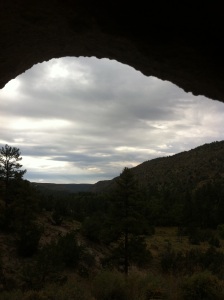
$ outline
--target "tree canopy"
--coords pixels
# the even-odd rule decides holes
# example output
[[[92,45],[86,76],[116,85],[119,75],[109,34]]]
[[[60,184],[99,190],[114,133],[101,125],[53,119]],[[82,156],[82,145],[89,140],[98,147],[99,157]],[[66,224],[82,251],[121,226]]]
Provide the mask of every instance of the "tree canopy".
[[[22,160],[22,159],[19,148],[13,147],[10,146],[6,144],[5,146],[0,149],[0,180],[1,186],[3,190],[3,196],[5,201],[5,205],[8,206],[11,196],[13,188],[12,183],[15,181],[21,180],[26,171],[27,170],[20,170],[22,166],[19,162]]]
[[[23,166],[18,162],[22,160],[22,159],[19,148],[13,147],[10,146],[6,144],[5,146],[0,149],[0,179],[4,181],[5,181],[6,185],[10,180],[15,179],[21,179],[25,173],[27,171],[25,170],[21,170],[19,169]]]

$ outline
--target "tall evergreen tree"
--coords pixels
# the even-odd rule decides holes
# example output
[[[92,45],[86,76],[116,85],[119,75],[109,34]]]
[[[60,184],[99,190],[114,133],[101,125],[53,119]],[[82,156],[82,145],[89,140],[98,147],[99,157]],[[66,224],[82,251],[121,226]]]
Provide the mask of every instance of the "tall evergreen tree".
[[[5,146],[0,149],[0,179],[3,190],[5,202],[5,206],[7,207],[10,201],[10,186],[12,182],[22,179],[23,175],[25,174],[26,170],[20,170],[22,166],[19,162],[22,160],[22,159],[19,148],[13,147],[10,146],[6,144]]]
[[[119,240],[122,242],[119,246],[120,250],[123,250],[123,258],[124,274],[128,275],[130,261],[132,261],[133,243],[134,240],[138,242],[136,238],[142,235],[145,229],[146,222],[144,222],[144,218],[141,212],[141,198],[139,194],[138,186],[137,181],[129,168],[124,168],[123,172],[120,175],[116,182],[117,184],[117,188],[114,200],[113,205],[114,226],[117,226],[118,232],[120,233]],[[122,251],[118,252],[122,254]]]

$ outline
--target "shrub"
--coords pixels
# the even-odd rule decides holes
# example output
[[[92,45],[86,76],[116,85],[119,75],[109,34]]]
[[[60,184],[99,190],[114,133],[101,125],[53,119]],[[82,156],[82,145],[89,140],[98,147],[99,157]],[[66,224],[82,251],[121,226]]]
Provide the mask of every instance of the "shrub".
[[[198,249],[191,249],[190,251],[186,252],[185,257],[185,261],[184,265],[185,267],[185,271],[189,273],[192,273],[196,271],[204,269],[204,253],[203,253]]]
[[[16,290],[12,291],[7,291],[0,293],[0,300],[15,300],[13,299],[20,300],[24,300],[23,293],[19,290]]]
[[[60,253],[60,258],[65,265],[67,267],[72,268],[76,268],[80,260],[81,255],[82,251],[82,247],[78,245],[75,232],[69,232],[71,233],[67,233],[66,235],[59,238],[57,243],[58,253]]]
[[[47,296],[45,296],[42,292],[34,291],[29,291],[25,293],[24,296],[23,300],[48,300]]]
[[[147,267],[152,260],[152,256],[151,252],[147,249],[147,245],[144,238],[139,236],[137,237],[132,237],[129,242],[128,249],[129,249],[129,253],[130,263],[132,263],[138,266],[139,267]]]
[[[201,231],[197,228],[192,228],[194,227],[188,229],[188,233],[189,243],[193,245],[199,245],[202,240],[201,233]]]
[[[217,248],[220,248],[220,240],[216,237],[214,236],[210,238],[209,241],[209,245],[213,246]]]
[[[86,218],[82,224],[82,231],[83,235],[91,241],[108,245],[117,239],[120,233],[116,227],[112,222],[111,224],[111,220],[101,213],[96,213],[91,216]]]
[[[139,236],[137,237],[131,237],[129,241],[128,242],[128,264],[137,266],[141,268],[145,268],[149,266],[149,265],[152,260],[152,256],[151,252],[147,249],[147,245],[144,238]],[[115,267],[119,269],[124,271],[125,261],[125,255],[124,242],[122,241],[116,245],[109,256],[105,258],[101,261],[103,267]]]
[[[55,282],[59,282],[65,278],[61,274],[65,268],[69,268],[78,270],[80,275],[86,277],[89,275],[89,271],[90,267],[94,265],[95,261],[93,256],[88,252],[86,248],[78,244],[75,233],[71,232],[66,234],[65,236],[59,238],[58,241],[54,241],[40,249],[34,260],[30,263],[24,264],[22,271],[22,277],[24,285],[27,289],[39,289],[43,287],[46,283]]]
[[[127,299],[130,300],[134,300],[139,299],[137,300],[156,299],[164,299],[166,295],[165,292],[165,284],[163,278],[159,276],[155,276],[155,274],[143,274],[139,272],[133,271],[131,271],[128,277],[126,282],[127,292]]]
[[[11,206],[10,205],[7,209],[3,204],[1,200],[0,202],[0,230],[8,232],[13,231],[14,231],[13,226],[13,211]]]
[[[223,295],[223,290],[221,284],[217,278],[213,275],[208,272],[203,272],[199,273],[196,273],[189,277],[185,279],[184,283],[182,284],[182,288],[183,296],[184,300],[219,300],[223,299],[224,293]]]
[[[94,297],[98,300],[125,300],[127,299],[126,295],[125,280],[124,276],[121,273],[112,271],[104,271],[96,276],[93,281],[92,293]]]
[[[0,300],[69,300],[90,300],[92,299],[89,291],[80,284],[81,283],[77,284],[77,282],[70,281],[61,286],[55,284],[46,286],[44,289],[40,291],[30,290],[23,293],[22,291],[18,290],[7,292],[0,293]]]
[[[224,239],[224,224],[219,224],[221,225],[218,225],[217,229],[220,237],[222,239]]]
[[[52,242],[52,243],[44,246],[38,253],[33,261],[29,263],[24,264],[22,270],[22,277],[24,284],[27,289],[39,289],[44,286],[46,282],[53,282],[51,281],[57,282],[58,279],[60,279],[60,273],[63,269],[63,262],[61,261],[56,242]]]
[[[43,295],[47,297],[46,299],[49,300],[91,300],[92,298],[91,299],[90,291],[83,286],[80,282],[74,281],[70,281],[66,282],[63,286],[59,286],[54,284],[46,287],[43,291]]]
[[[63,218],[61,214],[60,215],[60,211],[56,210],[54,210],[52,214],[52,220],[54,225],[59,226],[62,224],[63,220]]]
[[[38,248],[39,242],[42,232],[41,228],[37,226],[37,225],[33,223],[28,223],[30,224],[26,224],[26,226],[22,228],[18,231],[17,242],[17,251],[19,255],[25,257],[29,257],[33,255],[37,250]]]
[[[205,268],[211,271],[212,273],[217,274],[223,274],[224,260],[224,256],[223,252],[219,251],[217,251],[214,247],[210,247],[205,253],[204,256],[203,265],[204,263],[204,268]]]
[[[181,269],[183,268],[184,258],[182,252],[178,252],[176,253],[172,248],[170,244],[168,244],[165,250],[161,255],[161,262],[160,262],[162,270],[165,272],[176,272]]]

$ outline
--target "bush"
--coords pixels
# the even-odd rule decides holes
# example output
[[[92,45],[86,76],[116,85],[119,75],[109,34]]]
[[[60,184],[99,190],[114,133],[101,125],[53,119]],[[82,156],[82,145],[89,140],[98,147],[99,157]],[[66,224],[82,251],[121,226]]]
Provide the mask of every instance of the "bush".
[[[144,274],[140,272],[132,271],[131,270],[126,280],[123,274],[118,272],[112,271],[105,271],[97,275],[93,281],[92,293],[96,300],[133,300],[159,299],[165,299],[166,295],[165,290],[165,283],[162,277],[155,276],[154,274]]]
[[[15,300],[13,299],[20,300],[24,300],[23,293],[19,290],[16,290],[12,291],[7,291],[0,293],[0,300]]]
[[[213,246],[217,248],[220,248],[221,244],[220,246],[220,240],[216,237],[214,236],[210,238],[209,243],[210,246]]]
[[[216,277],[208,272],[203,272],[199,273],[196,273],[189,277],[185,279],[184,283],[182,284],[182,288],[183,296],[184,300],[219,300],[223,299],[224,294],[223,293],[223,289],[220,282],[219,281]]]
[[[111,221],[108,217],[107,219],[104,214],[100,213],[96,213],[91,216],[86,218],[85,219],[82,225],[82,232],[85,237],[91,241],[108,245],[117,239],[120,233],[116,227]]]
[[[203,262],[204,268],[209,270],[210,271],[214,274],[223,275],[224,261],[224,256],[223,252],[219,251],[218,251],[213,247],[211,247],[205,252]]]
[[[137,265],[139,267],[147,267],[150,263],[152,260],[152,256],[151,252],[147,249],[147,245],[144,238],[139,236],[137,237],[133,237],[130,239],[128,247],[129,251],[130,263]]]
[[[152,256],[151,252],[147,249],[147,245],[144,237],[138,237],[140,236],[136,237],[131,237],[129,241],[128,242],[128,264],[137,266],[140,268],[147,268],[152,260]],[[125,255],[124,242],[122,241],[115,247],[114,248],[109,256],[105,258],[101,261],[103,267],[116,267],[120,270],[124,271],[125,259]]]
[[[95,261],[93,256],[83,246],[78,244],[75,233],[71,232],[66,234],[65,236],[59,238],[58,241],[54,241],[40,249],[32,262],[23,265],[22,273],[22,277],[24,285],[27,289],[39,289],[43,287],[46,283],[55,282],[59,282],[65,279],[62,275],[62,271],[66,268],[74,269],[78,270],[79,274],[84,277],[88,277],[90,268],[94,265]]]
[[[220,237],[222,239],[224,239],[224,224],[219,224],[221,225],[218,225],[217,229]]]
[[[64,263],[66,267],[71,268],[75,268],[77,267],[81,257],[82,251],[82,246],[78,245],[75,232],[69,232],[71,233],[67,233],[66,235],[59,238],[57,243],[58,253],[60,254],[60,258],[63,263]]]
[[[47,296],[45,296],[42,292],[34,291],[29,291],[25,293],[23,300],[48,300]]]
[[[166,296],[167,296],[165,291],[166,289],[165,287],[167,284],[163,278],[154,274],[144,274],[140,272],[135,270],[136,271],[130,271],[130,272],[126,281],[126,290],[127,298],[128,300],[132,300],[161,299],[167,299]]]
[[[201,232],[198,228],[194,227],[190,227],[192,228],[188,228],[188,235],[189,243],[193,245],[200,245],[201,241],[202,241]]]
[[[59,211],[55,210],[54,210],[52,214],[52,220],[54,225],[59,226],[62,224],[63,220],[63,218]]]
[[[7,209],[1,200],[0,203],[0,230],[8,232],[14,231],[13,226],[13,211],[11,206],[10,205]]]
[[[176,253],[172,248],[170,244],[168,244],[165,250],[161,255],[161,262],[160,262],[163,272],[176,272],[183,269],[184,257],[181,251]]]
[[[55,284],[47,286],[47,287],[40,291],[38,291],[30,290],[23,293],[22,291],[18,290],[7,292],[0,293],[0,300],[90,300],[92,299],[89,291],[79,283],[78,285],[77,282],[70,281],[63,284],[65,285],[60,286]]]
[[[30,224],[26,224],[26,226],[22,228],[18,231],[17,242],[17,251],[20,256],[25,257],[29,257],[33,255],[37,250],[38,248],[39,242],[42,232],[41,228],[37,226],[37,225],[33,223],[28,223]]]
[[[102,217],[97,215],[93,215],[93,216],[85,218],[85,219],[82,225],[82,231],[83,235],[91,241],[96,242],[100,242],[100,233],[103,227],[103,222]]]
[[[201,229],[194,227],[188,229],[189,237],[189,242],[194,245],[198,245],[202,242],[208,241],[212,239],[214,236],[211,230],[207,229]]]
[[[96,276],[93,281],[93,285],[92,292],[93,296],[98,300],[125,300],[127,299],[126,295],[125,280],[124,276],[121,273],[117,272],[104,271]]]
[[[72,280],[67,282],[62,286],[55,285],[51,285],[47,287],[43,290],[43,295],[47,297],[46,299],[49,300],[90,300],[92,299],[89,290],[79,282],[78,284],[77,281],[72,281]]]
[[[53,282],[51,281],[57,282],[61,278],[60,274],[63,269],[63,264],[60,258],[60,253],[58,252],[57,243],[53,242],[45,246],[40,250],[36,256],[34,261],[24,264],[22,270],[22,276],[23,284],[26,289],[39,289],[44,286],[46,282]]]

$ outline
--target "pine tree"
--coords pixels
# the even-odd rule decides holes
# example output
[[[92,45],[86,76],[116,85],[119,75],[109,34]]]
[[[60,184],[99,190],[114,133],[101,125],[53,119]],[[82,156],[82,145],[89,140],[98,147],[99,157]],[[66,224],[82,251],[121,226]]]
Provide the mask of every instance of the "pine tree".
[[[26,170],[21,170],[19,169],[23,166],[19,163],[22,159],[19,149],[15,147],[11,147],[6,144],[5,146],[0,149],[0,179],[1,185],[3,188],[5,202],[5,206],[7,207],[10,201],[10,186],[12,182],[22,179],[23,175],[25,174]]]
[[[124,168],[123,172],[120,175],[116,182],[117,184],[117,188],[115,196],[113,203],[113,210],[114,226],[117,226],[118,232],[120,232],[119,240],[121,243],[115,251],[119,255],[123,256],[124,273],[128,276],[129,266],[130,262],[133,261],[132,253],[133,247],[133,241],[139,242],[138,236],[139,237],[142,235],[145,229],[146,222],[144,222],[144,217],[141,213],[142,208],[141,207],[142,202],[139,193],[137,181],[129,168]],[[138,254],[141,255],[141,253]]]

